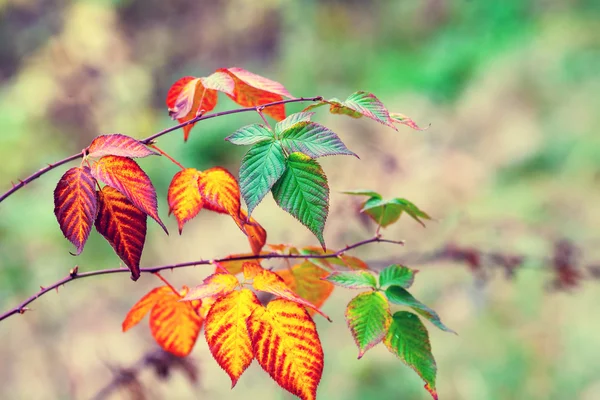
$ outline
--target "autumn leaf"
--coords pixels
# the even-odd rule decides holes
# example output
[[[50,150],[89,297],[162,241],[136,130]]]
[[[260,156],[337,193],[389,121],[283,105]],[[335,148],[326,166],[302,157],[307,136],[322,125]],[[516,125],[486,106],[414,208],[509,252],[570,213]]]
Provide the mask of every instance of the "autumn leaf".
[[[99,158],[104,156],[111,155],[134,158],[141,158],[153,155],[160,155],[160,154],[152,150],[138,140],[128,136],[120,134],[109,134],[107,135],[101,135],[95,138],[87,149],[88,157]]]
[[[198,300],[207,297],[217,297],[226,295],[234,290],[239,284],[238,279],[233,275],[226,273],[216,273],[204,279],[203,284],[199,285],[194,288],[193,287],[182,300],[185,301]]]
[[[178,172],[173,178],[170,184],[167,197],[169,206],[169,215],[173,212],[178,222],[179,232],[181,235],[184,224],[196,216],[203,207],[203,201],[199,190],[198,179],[201,173],[197,170],[193,168],[188,168]]]
[[[217,103],[218,98],[216,90],[206,88],[203,84],[202,78],[198,78],[187,76],[176,81],[168,91],[166,102],[169,111],[169,115],[180,123],[186,122],[192,120],[200,113],[205,113],[214,109]],[[189,124],[183,127],[184,133],[184,141],[187,141],[190,132],[195,124]]]
[[[64,174],[59,181],[54,191],[54,212],[61,230],[66,238],[77,248],[76,255],[81,253],[88,238],[98,210],[98,204],[95,186],[96,182],[90,172],[89,168],[72,167]]]
[[[235,275],[243,272],[243,264],[249,261],[249,259],[256,255],[253,253],[241,253],[239,254],[232,254],[228,256],[223,261],[215,262],[217,265],[216,272],[224,270],[228,271],[230,274]],[[230,258],[244,258],[230,261],[226,260]],[[269,252],[261,252],[260,254],[264,255],[269,254]],[[260,258],[255,261],[260,262]]]
[[[310,308],[320,314],[328,320],[331,321],[329,317],[321,311],[313,304],[301,298],[288,287],[283,279],[274,272],[263,269],[260,274],[256,275],[253,279],[253,286],[256,290],[270,293],[283,298],[297,303]]]
[[[229,95],[234,95],[234,91],[235,83],[233,79],[225,72],[217,71],[207,77],[200,78],[205,88],[220,91]]]
[[[244,279],[249,280],[254,279],[256,276],[261,274],[264,269],[262,267],[258,261],[246,261],[243,263],[243,267]]]
[[[426,328],[415,314],[405,311],[398,311],[393,315],[389,330],[385,337],[384,342],[389,351],[399,357],[405,364],[413,369],[426,383],[425,388],[431,395],[434,400],[438,399],[436,388],[436,380],[437,368],[435,360],[432,354],[428,333]]]
[[[410,118],[402,114],[398,113],[390,113],[390,116],[393,122],[398,124],[402,124],[416,130],[421,131],[425,130],[429,128],[429,126],[425,128],[421,128]]]
[[[206,318],[205,329],[205,335],[210,351],[217,362],[230,377],[232,381],[232,388],[236,385],[239,378],[250,364],[253,358],[253,352],[246,321],[256,307],[261,307],[261,303],[253,292],[247,289],[243,289],[239,291],[234,291],[218,299],[211,308]]]
[[[256,307],[248,319],[247,324],[254,356],[263,369],[284,389],[304,400],[315,400],[317,388],[323,372],[323,351],[315,325],[305,309],[299,305],[291,301],[283,299],[272,300],[266,307]]]
[[[247,212],[242,208],[240,211],[240,218],[235,220],[235,221],[243,232],[245,233],[248,239],[251,248],[254,254],[256,255],[260,254],[262,249],[266,243],[267,237],[267,233],[265,229],[252,217],[248,218]]]
[[[333,266],[341,266],[353,270],[365,270],[369,269],[368,265],[362,260],[356,257],[345,254],[343,254],[336,257],[326,258],[311,258],[308,260],[329,270],[332,269],[340,269]],[[300,253],[310,255],[322,255],[333,254],[336,252],[332,250],[324,250],[320,247],[312,246],[301,248]]]
[[[284,97],[293,98],[293,96],[279,83],[260,76],[240,68],[234,67],[232,68],[220,69],[216,72],[223,72],[228,74],[234,81],[235,85],[233,95],[227,94],[231,99],[240,105],[247,107],[251,107],[258,106],[273,102],[281,101]],[[285,119],[285,104],[275,105],[264,109],[264,113],[279,121]]]
[[[200,173],[198,180],[198,185],[200,194],[204,203],[204,207],[213,211],[220,213],[225,213],[230,215],[235,219],[240,217],[240,190],[237,181],[234,176],[225,169],[220,167],[215,167]]]
[[[359,349],[358,359],[360,359],[364,354],[368,350],[380,342],[385,336],[391,321],[391,317],[388,303],[385,297],[379,292],[374,291],[370,291],[359,294],[350,301],[345,312],[346,320],[349,328]]]
[[[136,303],[127,314],[122,324],[123,333],[137,324],[150,312],[150,326],[151,332],[157,343],[166,351],[181,357],[188,355],[191,351],[196,341],[202,326],[203,319],[199,315],[201,301],[189,302],[180,302],[181,297],[187,293],[188,288],[184,286],[180,293],[175,293],[169,286],[163,286],[152,290]]]
[[[131,277],[134,281],[138,279],[140,275],[139,265],[145,241],[147,218],[146,214],[140,210],[129,201],[130,200],[117,190],[109,186],[105,186],[98,192],[98,213],[95,222],[96,229],[109,243],[112,246],[116,253],[131,271]]]
[[[329,297],[334,290],[334,286],[329,282],[322,279],[329,275],[327,271],[310,262],[306,261],[302,263],[295,265],[290,268],[277,271],[277,273],[284,281],[287,286],[296,294],[319,309]],[[309,314],[313,315],[314,311],[310,308]]]
[[[150,179],[134,160],[126,157],[116,156],[103,156],[97,162],[92,165],[91,173],[95,178],[116,189],[128,198],[130,202],[142,211],[157,221],[166,233],[169,233],[158,215],[156,193],[154,188]]]

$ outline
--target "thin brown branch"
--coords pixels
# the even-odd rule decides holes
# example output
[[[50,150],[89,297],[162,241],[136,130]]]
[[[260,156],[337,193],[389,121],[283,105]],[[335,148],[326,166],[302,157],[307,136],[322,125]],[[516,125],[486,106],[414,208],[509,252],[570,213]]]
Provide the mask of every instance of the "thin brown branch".
[[[140,140],[141,143],[147,144],[152,144],[155,139],[188,125],[203,120],[227,115],[245,112],[257,112],[257,107],[247,107],[203,115],[199,115],[191,120],[166,129],[156,133],[144,139]],[[39,170],[33,174],[15,184],[7,191],[0,196],[0,203],[24,186],[48,172],[62,165],[80,158],[84,157],[84,152],[79,152],[59,161],[49,165]],[[314,102],[323,100],[320,95],[315,97],[288,99],[265,104],[260,107],[264,108],[282,104],[298,102]]]
[[[202,265],[209,265],[219,262],[248,260],[269,259],[321,259],[336,258],[353,249],[372,243],[388,243],[402,245],[403,241],[397,241],[384,239],[379,236],[376,236],[369,239],[357,242],[331,254],[315,255],[281,254],[273,253],[260,255],[256,255],[229,257],[213,260],[200,260],[189,262],[166,265],[139,269],[141,273],[150,273],[155,274],[160,271],[167,270],[171,270]],[[67,276],[46,287],[41,287],[39,292],[31,296],[17,306],[6,312],[0,315],[0,321],[16,314],[22,314],[30,310],[27,306],[45,294],[66,284],[72,281],[95,276],[122,273],[130,273],[129,269],[123,268],[119,268],[105,269],[80,273],[77,266],[71,270]]]

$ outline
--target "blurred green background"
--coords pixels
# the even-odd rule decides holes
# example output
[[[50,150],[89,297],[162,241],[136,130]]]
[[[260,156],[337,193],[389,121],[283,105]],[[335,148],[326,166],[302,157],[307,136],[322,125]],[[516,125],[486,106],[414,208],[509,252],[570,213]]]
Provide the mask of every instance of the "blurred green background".
[[[437,219],[425,229],[406,219],[384,231],[386,237],[408,241],[404,249],[380,244],[354,253],[367,260],[393,260],[409,253],[425,253],[451,242],[484,250],[524,254],[532,257],[511,281],[491,270],[486,283],[476,279],[464,266],[446,262],[411,266],[420,270],[413,294],[438,311],[445,322],[460,335],[444,334],[428,324],[437,365],[440,399],[600,399],[599,286],[593,280],[583,280],[569,293],[549,291],[553,242],[564,238],[578,245],[580,266],[600,262],[600,3],[592,0],[414,0],[365,1],[207,0],[0,0],[0,190],[47,164],[85,148],[96,134],[120,132],[140,139],[171,125],[163,102],[170,84],[183,75],[206,76],[219,67],[238,66],[283,83],[296,96],[344,97],[357,90],[373,91],[391,110],[406,114],[430,129],[419,133],[403,126],[398,133],[369,120],[356,120],[319,111],[317,120],[334,130],[361,159],[333,157],[322,160],[332,188],[330,217],[324,234],[331,249],[371,236],[374,226],[365,227],[357,217],[357,201],[339,193],[344,190],[367,188],[410,199]],[[123,335],[119,325],[130,306],[159,280],[145,275],[134,285],[124,273],[76,282],[33,302],[33,311],[0,323],[0,399],[89,399],[112,380],[114,367],[131,365],[154,346],[146,323]],[[94,232],[83,254],[75,259],[54,218],[52,191],[66,167],[54,170],[0,204],[0,312],[8,309],[78,265],[82,271],[119,266],[119,261],[107,243]],[[323,308],[334,320],[333,325],[316,318],[325,351],[325,371],[319,390],[320,399],[428,399],[419,377],[379,345],[360,359],[343,317],[344,306],[354,293],[338,289]],[[174,218],[167,218],[166,189],[178,168],[163,158],[139,161],[158,189],[160,214],[172,233],[168,237],[151,221],[142,266],[216,257],[249,250],[245,238],[227,217],[203,212],[178,235]],[[201,370],[196,386],[177,373],[162,383],[149,370],[140,376],[150,398],[188,399],[291,399],[254,363],[231,392],[229,379],[213,360],[202,337],[191,356]],[[159,145],[185,165],[202,169],[221,164],[236,174],[244,149],[227,144],[223,138],[244,124],[257,122],[257,115],[239,114],[198,123],[185,146],[179,131],[159,139]],[[278,208],[269,195],[253,214],[269,232],[269,243],[318,244],[306,229]],[[174,284],[196,285],[210,271],[199,267],[165,274]],[[120,390],[109,398],[135,398],[132,391]],[[223,95],[217,111],[236,107]]]

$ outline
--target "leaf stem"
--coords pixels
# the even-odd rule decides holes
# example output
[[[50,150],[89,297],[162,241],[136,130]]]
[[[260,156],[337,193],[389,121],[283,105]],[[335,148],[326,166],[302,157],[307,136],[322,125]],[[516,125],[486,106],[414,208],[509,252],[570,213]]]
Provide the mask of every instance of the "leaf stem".
[[[156,272],[153,274],[157,277],[167,285],[177,296],[181,297],[179,292],[173,287],[169,281],[160,274],[160,272]]]
[[[151,144],[147,146],[150,147],[154,149],[167,158],[172,162],[183,170],[185,170],[185,167],[175,159],[172,157],[167,153],[161,149],[155,144]]]
[[[264,107],[262,106],[258,106],[254,109],[256,109],[256,111],[260,116],[264,122],[267,127],[272,131],[273,130],[271,126],[265,116],[263,112]]]

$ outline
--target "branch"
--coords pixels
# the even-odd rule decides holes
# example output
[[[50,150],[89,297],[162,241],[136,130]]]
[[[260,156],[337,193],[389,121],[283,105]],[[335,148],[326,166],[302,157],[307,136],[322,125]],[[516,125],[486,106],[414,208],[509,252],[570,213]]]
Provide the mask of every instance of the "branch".
[[[357,242],[331,254],[315,255],[281,254],[275,253],[233,257],[210,260],[200,260],[189,262],[145,268],[140,269],[140,273],[156,273],[163,270],[184,268],[193,266],[204,265],[210,265],[220,262],[267,259],[323,259],[336,258],[353,249],[372,243],[389,243],[403,245],[403,241],[397,241],[384,239],[378,236],[372,238]],[[40,291],[30,297],[14,308],[0,315],[0,321],[1,321],[15,314],[21,314],[31,310],[27,306],[43,295],[62,286],[72,281],[93,276],[123,273],[130,273],[130,269],[120,268],[105,269],[81,273],[78,272],[78,266],[71,270],[67,276],[46,287],[40,287]]]
[[[191,120],[166,129],[152,135],[139,141],[142,143],[148,145],[153,143],[155,139],[188,125],[199,121],[222,116],[227,115],[245,112],[256,112],[258,107],[245,107],[226,111],[202,115],[199,115]],[[41,169],[40,170],[15,184],[10,189],[0,196],[0,203],[21,188],[48,172],[62,165],[80,158],[84,157],[84,152],[79,152]],[[262,108],[288,103],[301,102],[316,102],[323,99],[320,95],[315,97],[288,99],[269,103],[259,106]]]

